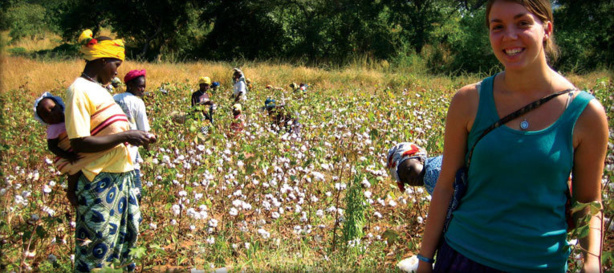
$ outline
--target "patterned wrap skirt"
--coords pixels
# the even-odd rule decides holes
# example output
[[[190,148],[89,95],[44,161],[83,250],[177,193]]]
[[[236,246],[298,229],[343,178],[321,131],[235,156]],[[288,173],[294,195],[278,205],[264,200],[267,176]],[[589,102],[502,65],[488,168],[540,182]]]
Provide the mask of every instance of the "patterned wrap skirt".
[[[95,268],[111,267],[113,263],[123,266],[124,271],[133,271],[135,266],[130,251],[135,247],[139,230],[139,225],[142,219],[139,206],[140,194],[137,183],[137,171],[132,171],[123,173],[99,173],[93,181],[89,181],[85,176],[81,175],[77,184],[77,193],[78,203],[76,225],[76,235],[75,272],[89,272]]]

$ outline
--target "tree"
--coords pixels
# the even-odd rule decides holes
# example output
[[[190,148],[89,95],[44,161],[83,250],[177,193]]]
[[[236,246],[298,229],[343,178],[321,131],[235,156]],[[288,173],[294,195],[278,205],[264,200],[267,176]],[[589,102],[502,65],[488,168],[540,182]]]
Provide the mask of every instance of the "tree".
[[[197,21],[200,11],[199,5],[205,5],[212,1],[196,1],[184,0],[180,1],[162,0],[134,0],[130,1],[116,0],[107,1],[109,7],[108,22],[119,37],[124,38],[130,47],[128,53],[136,58],[142,58],[150,60],[157,60],[161,58],[161,54],[174,55],[178,57],[184,57],[190,54],[195,47],[195,38],[198,34]]]
[[[555,28],[554,33],[561,50],[560,61],[556,64],[561,68],[567,70],[580,70],[578,71],[590,70],[600,65],[610,67],[614,64],[614,34],[612,30],[614,29],[614,1],[584,1],[560,0],[556,2],[560,5],[554,11],[555,22],[554,23]]]
[[[443,16],[440,10],[442,2],[434,0],[401,1],[389,0],[383,0],[390,10],[390,25],[400,28],[402,35],[410,44],[416,53],[420,53],[425,45],[429,42],[436,23],[439,23]]]
[[[239,58],[253,59],[262,58],[279,57],[283,52],[284,45],[288,40],[283,30],[281,20],[272,12],[275,7],[281,5],[283,1],[247,0],[234,0],[230,1],[220,0],[211,2],[203,7],[203,12],[200,17],[201,27],[212,26],[212,30],[207,34],[201,47],[201,57],[229,60]]]

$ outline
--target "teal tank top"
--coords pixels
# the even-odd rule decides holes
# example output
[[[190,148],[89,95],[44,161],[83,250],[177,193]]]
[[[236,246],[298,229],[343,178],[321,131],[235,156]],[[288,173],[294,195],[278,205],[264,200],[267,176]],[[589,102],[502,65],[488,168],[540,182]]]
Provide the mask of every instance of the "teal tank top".
[[[468,187],[459,207],[454,213],[445,238],[450,246],[462,255],[481,264],[507,272],[566,272],[570,249],[566,240],[567,234],[565,211],[567,184],[573,165],[573,149],[572,138],[574,126],[579,116],[593,97],[585,92],[580,92],[571,102],[561,116],[550,127],[537,131],[519,131],[506,126],[502,126],[492,131],[480,140],[475,147],[468,175]],[[495,106],[493,96],[494,75],[482,81],[479,91],[479,105],[476,117],[468,138],[467,147],[472,147],[480,133],[499,119]]]

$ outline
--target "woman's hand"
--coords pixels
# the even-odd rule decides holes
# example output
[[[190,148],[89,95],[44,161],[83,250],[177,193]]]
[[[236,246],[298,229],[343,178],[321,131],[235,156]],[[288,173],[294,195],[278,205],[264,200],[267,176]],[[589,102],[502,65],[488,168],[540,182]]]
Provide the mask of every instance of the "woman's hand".
[[[78,161],[81,157],[76,153],[72,152],[69,152],[66,158],[71,164],[73,164]]]
[[[125,142],[135,146],[143,146],[151,143],[155,143],[157,139],[155,135],[145,131],[135,130],[131,130],[123,133],[125,138]]]

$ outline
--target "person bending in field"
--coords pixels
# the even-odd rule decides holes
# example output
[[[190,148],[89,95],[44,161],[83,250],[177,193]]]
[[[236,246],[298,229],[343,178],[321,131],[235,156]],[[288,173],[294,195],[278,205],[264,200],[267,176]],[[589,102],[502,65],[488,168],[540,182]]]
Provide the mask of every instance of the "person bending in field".
[[[301,125],[299,122],[298,118],[293,117],[287,110],[284,105],[277,105],[274,99],[267,98],[265,101],[265,105],[263,108],[267,113],[272,122],[272,125],[274,129],[280,132],[284,131],[291,134],[293,133],[297,135],[300,134]]]
[[[242,105],[237,103],[232,106],[233,120],[230,125],[230,129],[232,135],[236,135],[244,130],[244,116],[242,113]]]
[[[195,108],[194,113],[202,113],[205,119],[210,121],[213,125],[213,113],[215,108],[215,104],[211,100],[211,95],[209,92],[211,84],[211,79],[208,77],[201,77],[199,80],[199,90],[193,93],[191,99],[191,107]],[[199,105],[201,110],[196,109]]]
[[[56,168],[63,174],[68,174],[68,188],[66,191],[68,200],[73,207],[77,207],[76,188],[76,184],[81,173],[78,167],[79,155],[72,150],[66,131],[64,111],[65,106],[61,98],[48,92],[46,92],[34,101],[34,118],[42,124],[47,126],[47,145],[49,150],[57,156],[53,161]]]
[[[396,181],[399,188],[403,193],[405,190],[405,184],[412,186],[424,186],[428,193],[432,194],[441,170],[443,156],[427,157],[426,150],[413,143],[404,142],[396,145],[388,151],[387,162],[387,167],[391,175]]]

